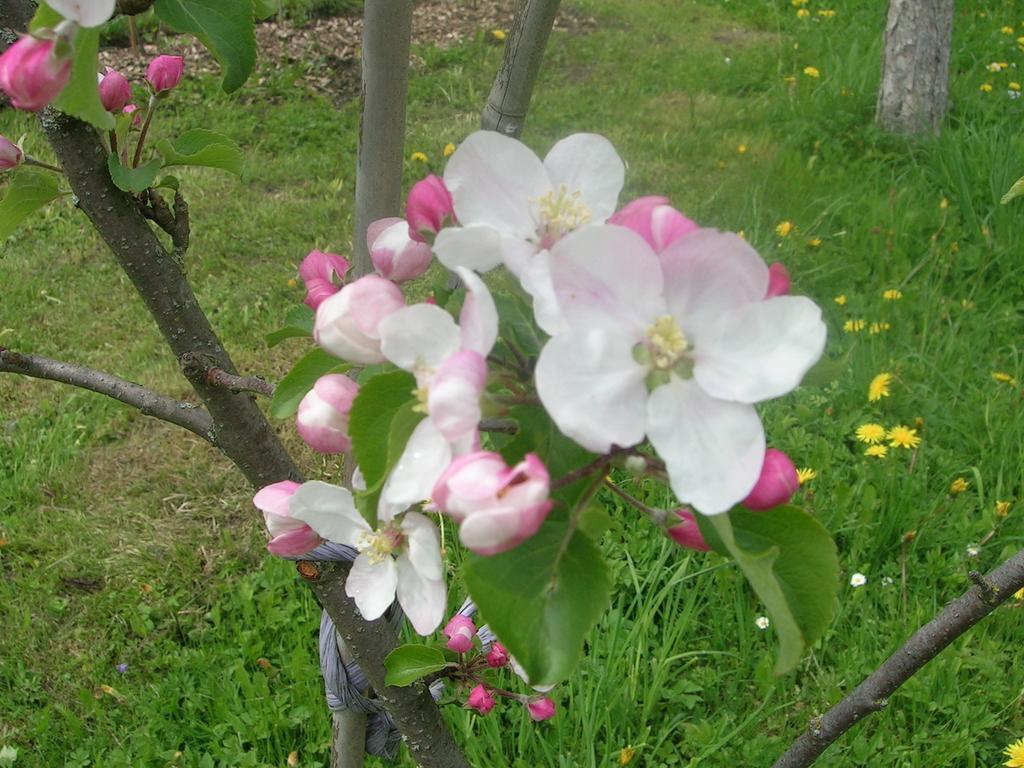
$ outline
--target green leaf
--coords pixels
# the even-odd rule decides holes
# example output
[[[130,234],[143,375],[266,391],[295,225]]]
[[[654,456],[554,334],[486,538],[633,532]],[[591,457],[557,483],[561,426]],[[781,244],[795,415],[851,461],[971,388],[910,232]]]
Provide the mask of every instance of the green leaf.
[[[800,386],[819,387],[824,387],[839,379],[851,366],[850,362],[852,355],[853,345],[840,357],[833,359],[823,356],[804,376]]]
[[[158,188],[164,188],[178,191],[180,187],[180,181],[175,175],[166,175],[157,182],[155,186]]]
[[[341,361],[319,348],[315,348],[305,355],[279,383],[276,387],[271,401],[270,414],[276,418],[286,418],[295,414],[302,399],[312,388],[318,378],[329,373],[341,373],[350,368],[349,364]]]
[[[782,505],[771,510],[756,513],[737,508],[728,513],[708,517],[697,515],[697,522],[710,546],[733,557],[764,604],[779,639],[779,652],[775,669],[776,674],[783,674],[793,669],[806,649],[823,634],[832,618],[839,578],[839,567],[835,544],[829,534],[816,519],[797,507]]]
[[[386,670],[385,685],[404,687],[434,672],[439,671],[447,666],[447,662],[443,653],[440,649],[428,646],[408,644],[400,646],[389,653],[384,662]]]
[[[43,206],[61,196],[56,176],[49,172],[22,168],[15,173],[9,184],[5,195],[0,203],[0,243],[6,240],[26,217]]]
[[[255,18],[261,21],[269,18],[275,15],[279,12],[279,4],[278,0],[253,0],[253,10]]]
[[[391,424],[397,412],[410,401],[414,399],[415,380],[412,375],[404,371],[392,371],[378,375],[362,385],[353,403],[349,420],[349,432],[353,445],[353,452],[364,477],[368,489],[374,489],[383,481],[388,469],[389,450],[388,446]]]
[[[268,347],[273,347],[288,338],[303,337],[308,337],[312,336],[315,314],[307,305],[301,305],[290,310],[287,316],[283,327],[265,336]]]
[[[525,670],[532,685],[554,684],[568,677],[581,654],[585,637],[609,603],[611,583],[605,562],[593,540],[576,530],[563,547],[568,528],[566,521],[555,521],[549,518],[538,533],[512,550],[494,556],[467,555],[466,580],[471,595],[484,619]]]
[[[378,507],[385,480],[401,457],[412,433],[425,416],[417,409],[418,401],[414,399],[407,402],[394,412],[387,430],[387,457],[383,474],[374,485],[368,486],[366,490],[356,495],[356,503],[364,517],[371,526],[376,528]]]
[[[224,69],[223,90],[229,93],[238,89],[246,80],[255,66],[256,48],[254,29],[254,10],[252,0],[155,0],[154,9],[159,19],[175,31],[192,34],[208,48]]]
[[[123,166],[116,154],[110,154],[108,158],[108,168],[112,179],[117,187],[127,192],[140,193],[154,184],[162,166],[162,162],[159,158],[155,158],[147,163],[136,168],[127,168]]]
[[[516,344],[519,350],[529,357],[538,356],[542,343],[543,334],[534,323],[532,306],[528,302],[524,294],[508,295],[495,293],[493,296],[499,317],[500,338],[511,341]]]
[[[1024,195],[1024,176],[1016,181],[1002,197],[1000,201],[1003,204],[1007,204],[1017,197]]]
[[[573,470],[583,466],[596,458],[596,454],[590,453],[560,432],[546,411],[540,406],[516,406],[508,410],[508,417],[517,422],[517,431],[514,437],[503,446],[500,451],[506,462],[512,465],[521,461],[526,454],[532,452],[544,457],[551,477],[554,480]]]
[[[166,166],[181,165],[210,167],[222,169],[240,176],[244,165],[244,156],[240,148],[226,136],[206,129],[193,129],[183,134],[173,141],[162,139],[156,145],[157,150],[164,158]]]
[[[79,28],[75,33],[72,70],[70,80],[52,105],[67,114],[87,122],[99,129],[106,131],[113,130],[116,124],[114,117],[104,108],[99,96],[98,83],[98,56],[100,36],[100,28]]]

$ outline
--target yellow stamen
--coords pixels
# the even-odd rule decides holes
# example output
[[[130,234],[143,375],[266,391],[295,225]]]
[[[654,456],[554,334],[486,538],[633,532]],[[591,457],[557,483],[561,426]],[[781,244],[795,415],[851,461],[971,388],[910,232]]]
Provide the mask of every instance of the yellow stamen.
[[[681,328],[671,315],[661,315],[647,330],[647,334],[653,367],[660,370],[668,371],[673,369],[688,348],[687,340]]]
[[[570,192],[564,183],[557,188],[543,195],[536,200],[537,207],[540,218],[539,233],[544,244],[549,246],[568,233],[590,222],[592,215],[588,207],[582,199],[579,191]]]

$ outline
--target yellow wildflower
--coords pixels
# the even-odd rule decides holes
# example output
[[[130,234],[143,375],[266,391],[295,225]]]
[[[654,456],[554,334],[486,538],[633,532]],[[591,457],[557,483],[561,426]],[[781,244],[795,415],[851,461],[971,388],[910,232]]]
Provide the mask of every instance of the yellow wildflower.
[[[869,334],[875,335],[887,330],[891,329],[891,324],[887,322],[881,321],[883,322],[872,322],[869,328]]]
[[[424,163],[428,162],[428,156],[424,153],[420,151],[416,151],[411,154],[410,159],[411,161],[416,162]]]
[[[1020,601],[1024,599],[1024,588],[1021,589],[1014,593],[1014,598]]]
[[[990,93],[993,89],[992,83],[983,83],[979,88],[979,90],[985,93]]]
[[[506,34],[504,30],[498,29],[493,29],[491,33],[492,38],[497,41],[504,41],[506,38]]]
[[[744,154],[746,153],[748,148],[746,144],[744,143],[740,143],[737,148],[737,152],[740,154]]]
[[[866,423],[858,427],[855,433],[856,439],[862,442],[870,444],[875,444],[880,442],[886,437],[886,429],[881,424],[873,423]]]
[[[876,402],[883,398],[890,396],[890,385],[893,378],[891,373],[883,372],[875,376],[869,384],[868,393],[868,400],[871,402]]]
[[[1017,43],[1022,46],[1024,46],[1024,36],[1017,38]]]
[[[820,77],[820,72],[818,68],[812,66],[808,66],[803,69],[803,74],[811,78],[816,79]]]
[[[835,303],[840,306],[845,306],[847,302],[847,298],[846,298],[845,294],[841,294],[836,296],[834,300]]]
[[[845,322],[843,328],[844,331],[850,333],[856,333],[862,331],[866,326],[866,320],[862,319],[850,319]]]
[[[881,459],[886,457],[888,451],[887,447],[883,445],[872,445],[867,448],[864,453],[867,456]]]
[[[883,292],[883,299],[890,301],[896,301],[902,298],[903,295],[901,291],[897,289],[888,289]]]
[[[781,237],[787,237],[793,229],[793,223],[787,219],[778,224],[775,228],[776,233]]]
[[[620,766],[626,766],[632,761],[636,753],[634,748],[630,745],[627,745],[620,750],[619,759],[618,761]]]
[[[948,208],[949,202],[947,198],[944,197],[940,200],[939,207],[941,210],[945,210]]]
[[[787,76],[783,78],[785,84],[790,85],[796,85],[797,79],[795,76]]]
[[[1000,518],[1003,518],[1007,516],[1010,510],[1012,502],[1008,501],[1003,501],[997,500],[996,502],[995,515]]]
[[[921,439],[917,434],[917,430],[902,425],[898,425],[893,427],[888,431],[887,436],[890,447],[916,448],[920,445]]]
[[[1011,81],[1008,85],[1008,89],[1012,91],[1021,92],[1021,84],[1015,81]]]
[[[1004,65],[1000,62],[992,62],[986,66],[986,70],[993,73],[997,73],[1003,69]]]
[[[791,4],[795,7],[799,7],[803,6],[807,4],[808,0],[791,0]]]
[[[1004,755],[1009,759],[1003,764],[1008,768],[1024,768],[1024,738],[1023,738],[1007,746],[1004,750]]]
[[[291,751],[288,756],[286,763],[289,768],[296,768],[299,764],[299,755],[298,751]]]
[[[1005,372],[997,371],[991,373],[991,378],[996,382],[1009,384],[1010,386],[1017,387],[1017,380],[1011,375]]]
[[[951,484],[949,490],[950,495],[958,495],[968,490],[970,483],[964,478],[958,476]]]
[[[1007,26],[1003,26],[1000,31],[1004,34],[1010,36],[1014,35],[1014,31],[1013,27]]]
[[[810,17],[810,11],[805,8],[800,8],[797,12],[797,17],[801,19],[805,19]]]
[[[444,146],[443,151],[443,156],[446,158],[450,157],[455,151],[456,147],[453,143],[449,142]]]
[[[817,472],[812,468],[805,467],[797,470],[798,485],[802,485],[817,477]]]
[[[823,241],[821,237],[815,237],[807,240],[807,245],[812,248],[816,248],[820,247]]]
[[[297,280],[294,278],[289,278],[286,284],[290,287],[296,287],[297,285]]]
[[[826,9],[821,9],[817,11],[818,15],[824,18],[833,18],[836,14],[836,10]]]

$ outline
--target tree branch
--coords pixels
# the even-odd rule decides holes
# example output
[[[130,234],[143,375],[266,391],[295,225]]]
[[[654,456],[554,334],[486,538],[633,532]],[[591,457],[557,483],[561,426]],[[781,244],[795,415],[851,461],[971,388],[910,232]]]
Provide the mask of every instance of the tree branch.
[[[406,102],[413,2],[409,0],[376,0],[364,3],[364,26],[362,45],[362,102],[357,155],[355,222],[353,237],[353,268],[356,275],[366,274],[372,269],[366,240],[367,226],[377,219],[399,215],[402,199],[402,173],[404,157]]]
[[[257,376],[239,376],[209,365],[199,356],[191,352],[183,355],[179,361],[183,372],[188,378],[199,377],[210,384],[232,392],[252,392],[270,397],[274,394],[275,386],[270,382]]]
[[[483,112],[480,126],[486,130],[494,130],[509,136],[519,137],[523,129],[533,90],[541,65],[545,48],[559,7],[559,0],[522,0],[515,17],[512,28],[506,40],[503,59]]]
[[[384,617],[368,622],[363,620],[354,602],[345,592],[345,581],[350,563],[300,561],[297,565],[298,572],[311,586],[320,603],[334,622],[337,630],[400,730],[416,764],[424,768],[470,768],[468,763],[457,746],[426,686],[422,681],[406,687],[386,686],[384,659],[399,643]]]
[[[60,382],[102,394],[138,409],[142,414],[163,420],[189,430],[215,445],[212,420],[205,410],[192,404],[179,401],[113,375],[90,368],[35,355],[22,354],[0,346],[0,372],[16,373],[32,377]]]
[[[814,718],[810,726],[774,764],[773,768],[802,768],[810,765],[839,737],[864,717],[885,708],[892,693],[945,648],[1017,591],[1024,587],[1024,548],[985,577],[972,578],[976,585],[944,609],[937,617],[920,629],[852,692],[845,697],[823,716]],[[978,586],[979,578],[984,587]]]

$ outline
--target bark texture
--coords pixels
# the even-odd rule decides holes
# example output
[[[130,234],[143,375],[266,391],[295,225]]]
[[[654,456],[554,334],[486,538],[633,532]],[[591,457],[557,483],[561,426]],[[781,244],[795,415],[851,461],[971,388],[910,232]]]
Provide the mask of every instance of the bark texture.
[[[938,131],[946,113],[948,97],[948,75],[954,5],[954,0],[889,0],[884,42],[881,84],[877,101],[876,118],[880,126],[888,132],[912,135]]]
[[[507,37],[502,62],[484,109],[481,120],[481,127],[486,130],[492,130],[517,138],[521,135],[549,36],[559,8],[559,0],[521,0],[511,30]]]

